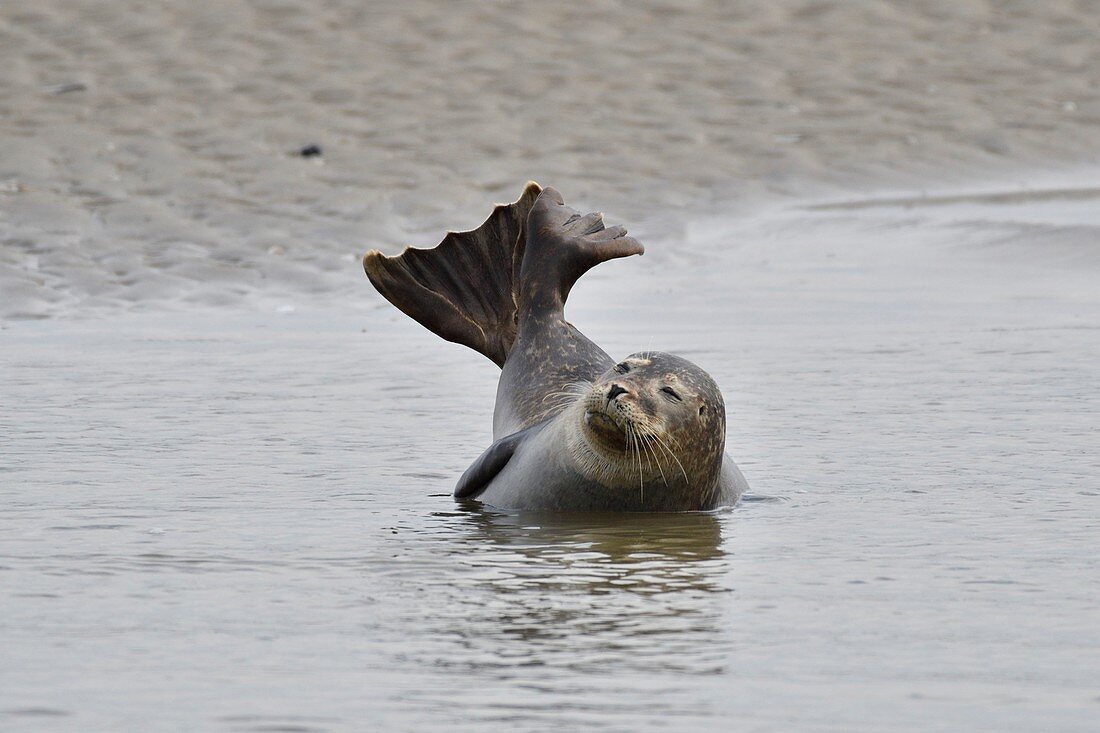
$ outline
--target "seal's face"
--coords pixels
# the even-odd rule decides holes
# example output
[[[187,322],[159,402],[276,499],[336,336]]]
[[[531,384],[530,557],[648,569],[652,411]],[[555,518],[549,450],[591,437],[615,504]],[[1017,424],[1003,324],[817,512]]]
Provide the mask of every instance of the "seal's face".
[[[724,403],[716,384],[706,372],[681,357],[659,352],[644,352],[629,356],[599,378],[583,399],[585,438],[596,452],[629,468],[626,472],[635,485],[660,480],[667,488],[707,490],[717,482],[724,448],[725,428]]]

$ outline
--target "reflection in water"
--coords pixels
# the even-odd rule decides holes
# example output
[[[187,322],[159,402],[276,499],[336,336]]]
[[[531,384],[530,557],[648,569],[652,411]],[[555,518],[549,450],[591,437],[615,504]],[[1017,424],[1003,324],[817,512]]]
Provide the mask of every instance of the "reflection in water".
[[[478,502],[468,502],[452,515],[461,518],[469,529],[462,541],[480,546],[523,553],[528,559],[557,561],[563,558],[575,558],[574,553],[583,548],[585,559],[627,572],[646,561],[656,561],[660,568],[682,570],[680,563],[696,563],[723,557],[721,527],[717,513],[504,512],[483,508]],[[660,575],[647,576],[638,591],[645,592],[647,582],[655,583],[653,590],[660,590]]]
[[[448,603],[438,614],[431,654],[440,655],[440,638],[453,640],[444,655],[414,661],[453,673],[442,676],[443,685],[462,678],[462,690],[440,690],[414,695],[423,703],[444,697],[448,705],[474,706],[464,712],[498,720],[501,706],[514,712],[526,696],[538,695],[538,705],[588,714],[592,699],[603,700],[602,714],[617,708],[668,713],[662,701],[624,681],[645,674],[649,693],[681,688],[689,677],[721,673],[729,649],[723,605],[729,591],[727,555],[722,546],[723,514],[592,514],[502,513],[480,510],[474,504],[434,516],[448,525],[451,552],[461,569],[446,580]],[[499,692],[476,698],[449,696],[467,689],[474,678]],[[578,699],[575,693],[580,682],[586,691],[603,693]]]

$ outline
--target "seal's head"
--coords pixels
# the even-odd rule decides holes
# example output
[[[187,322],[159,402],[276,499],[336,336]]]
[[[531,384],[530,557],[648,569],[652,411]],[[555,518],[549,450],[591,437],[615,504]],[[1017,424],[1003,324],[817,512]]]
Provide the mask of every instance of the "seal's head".
[[[619,468],[612,480],[616,485],[640,487],[659,482],[667,490],[682,496],[684,492],[699,492],[700,505],[707,505],[708,493],[717,485],[723,455],[725,435],[725,410],[721,394],[713,379],[699,367],[678,356],[657,352],[642,352],[627,357],[599,378],[582,399],[584,436],[593,453],[611,466]]]

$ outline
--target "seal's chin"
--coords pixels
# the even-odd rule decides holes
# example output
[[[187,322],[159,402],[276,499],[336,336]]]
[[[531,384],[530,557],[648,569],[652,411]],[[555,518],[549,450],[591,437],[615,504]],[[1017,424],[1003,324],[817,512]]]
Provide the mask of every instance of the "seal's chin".
[[[584,420],[589,436],[596,442],[606,448],[622,452],[626,452],[628,445],[626,431],[613,417],[602,411],[585,410]]]

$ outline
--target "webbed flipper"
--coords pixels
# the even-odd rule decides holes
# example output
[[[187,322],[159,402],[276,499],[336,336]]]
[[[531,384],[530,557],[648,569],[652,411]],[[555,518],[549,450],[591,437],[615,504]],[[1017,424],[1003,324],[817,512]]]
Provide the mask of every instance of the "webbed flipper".
[[[468,346],[502,366],[515,338],[519,275],[525,249],[527,216],[543,188],[530,181],[516,203],[497,206],[483,224],[473,231],[448,233],[439,245],[431,249],[407,248],[401,255],[389,257],[377,250],[369,251],[362,260],[367,276],[378,291],[399,309],[442,338]]]
[[[455,498],[474,498],[487,488],[490,483],[500,472],[511,459],[519,446],[526,440],[542,429],[546,423],[540,423],[497,440],[479,456],[463,474],[455,488],[454,494]]]
[[[558,192],[530,181],[516,203],[497,206],[487,220],[476,230],[450,233],[433,249],[406,248],[401,255],[389,257],[374,249],[364,256],[364,269],[375,288],[401,311],[446,340],[469,346],[503,367],[517,335],[522,313],[559,316],[571,287],[585,271],[605,260],[641,253],[645,249],[620,226],[605,228],[601,213],[583,215],[566,206]]]
[[[602,213],[596,212],[583,215],[565,204],[560,194],[554,188],[545,188],[532,207],[527,223],[527,244],[519,274],[523,297],[519,302],[522,317],[522,311],[562,311],[570,290],[578,279],[592,267],[609,260],[644,253],[644,246],[628,235],[624,226],[605,227]]]

